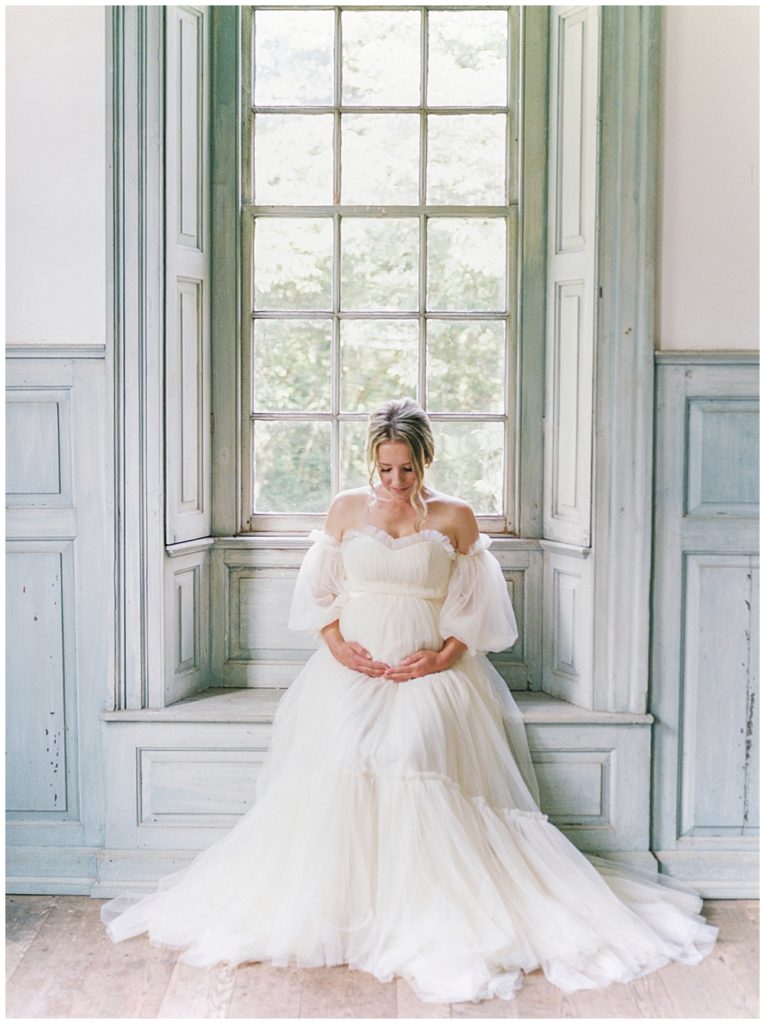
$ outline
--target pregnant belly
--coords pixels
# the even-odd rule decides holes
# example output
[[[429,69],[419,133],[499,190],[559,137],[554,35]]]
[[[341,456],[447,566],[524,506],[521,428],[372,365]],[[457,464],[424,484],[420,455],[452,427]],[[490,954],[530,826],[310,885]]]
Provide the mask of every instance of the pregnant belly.
[[[444,642],[438,630],[441,602],[399,595],[363,594],[352,597],[342,610],[340,621],[341,633],[345,639],[357,642],[369,651],[374,659],[394,665],[410,654],[421,649],[439,650]]]

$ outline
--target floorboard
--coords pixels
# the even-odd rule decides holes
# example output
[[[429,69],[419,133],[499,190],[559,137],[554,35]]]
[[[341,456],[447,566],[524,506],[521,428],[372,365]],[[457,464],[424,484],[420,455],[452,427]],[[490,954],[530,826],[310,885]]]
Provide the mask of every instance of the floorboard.
[[[6,1016],[27,1018],[288,1019],[348,1018],[579,1019],[758,1018],[759,901],[706,901],[702,913],[721,930],[714,952],[696,967],[673,964],[627,985],[615,984],[603,989],[565,994],[548,982],[540,970],[524,975],[524,985],[513,1001],[492,1000],[479,1003],[430,1004],[420,1002],[402,978],[383,984],[364,972],[340,967],[310,969],[276,968],[266,964],[249,964],[233,969],[221,965],[208,969],[192,968],[179,960],[178,952],[137,937],[118,944],[111,944],[100,922],[100,900],[69,896],[11,896],[6,898]]]

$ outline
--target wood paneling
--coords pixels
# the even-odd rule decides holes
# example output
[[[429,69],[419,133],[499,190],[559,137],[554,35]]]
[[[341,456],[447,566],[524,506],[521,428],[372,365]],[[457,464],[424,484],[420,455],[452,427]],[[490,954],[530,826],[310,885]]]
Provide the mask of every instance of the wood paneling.
[[[287,687],[316,647],[316,641],[308,635],[289,631],[287,623],[294,584],[306,547],[305,541],[296,539],[292,548],[270,547],[265,540],[257,547],[222,539],[214,545],[212,585],[212,673],[219,684],[233,686]],[[540,689],[541,683],[541,554],[535,541],[503,546],[498,541],[492,549],[503,570],[518,624],[519,638],[510,650],[491,655],[492,662],[514,690]]]
[[[209,542],[201,542],[174,546],[166,560],[166,671],[164,693],[165,706],[188,696],[208,685],[209,660],[210,604]]]
[[[265,756],[265,748],[247,748],[235,750],[202,748],[162,749],[144,747],[138,750],[139,764],[138,790],[139,796],[139,823],[156,825],[215,826],[233,826],[254,801],[256,776]]]
[[[651,708],[657,718],[654,764],[653,845],[666,870],[695,882],[706,895],[743,896],[755,890],[758,823],[758,773],[759,755],[757,491],[757,365],[755,356],[686,353],[660,360],[657,372],[657,445]]]
[[[199,850],[226,833],[254,799],[256,775],[267,751],[271,728],[268,723],[240,721],[216,721],[214,711],[198,721],[183,719],[183,713],[168,709],[165,720],[156,720],[152,711],[134,713],[139,719],[113,718],[106,724],[110,753],[106,770],[110,797],[105,814],[105,848],[116,851],[178,851]],[[113,868],[104,864],[104,878],[121,878],[128,883],[147,876],[141,856],[118,858]]]
[[[103,800],[98,711],[108,702],[112,635],[109,614],[114,598],[107,515],[110,449],[107,444],[105,363],[88,352],[79,360],[73,345],[62,359],[49,351],[13,350],[5,365],[11,428],[7,449],[11,494],[7,516],[6,597],[6,684],[7,884],[18,891],[43,891],[53,884],[57,891],[85,891],[95,871],[94,845],[100,837]]]
[[[693,398],[688,402],[688,427],[686,435],[687,493],[685,508],[687,514],[749,516],[757,515],[759,510],[758,464],[759,404],[746,399],[733,400]]]
[[[210,463],[211,429],[210,406],[210,319],[209,130],[209,11],[207,7],[170,7],[165,8],[166,53],[165,76],[166,94],[165,155],[168,186],[164,211],[167,246],[165,266],[166,308],[165,339],[165,407],[167,479],[166,496],[166,541],[170,545],[209,535],[211,526]]]
[[[648,854],[650,725],[556,724],[542,725],[534,723],[527,725],[531,753],[540,784],[541,807],[581,850],[597,853],[633,851],[637,854]]]
[[[566,545],[549,545],[543,542],[545,548],[544,563],[543,684],[545,691],[582,706],[592,706],[592,564],[586,549],[578,551]]]
[[[13,543],[6,557],[7,651],[6,755],[7,759],[7,810],[34,817],[37,812],[53,812],[64,817],[69,809],[66,775],[76,771],[76,733],[67,732],[65,713],[65,692],[70,700],[74,698],[71,656],[74,639],[72,632],[71,544],[57,550],[55,543]],[[69,579],[64,581],[64,554]]]
[[[759,717],[756,712],[758,649],[758,560],[750,555],[684,554],[684,620],[681,730],[680,829],[681,836],[755,834],[758,826],[758,783]],[[724,772],[714,758],[715,751],[724,752]]]
[[[614,751],[563,751],[547,754],[538,754],[533,760],[539,782],[541,801],[551,819],[558,825],[599,825],[608,823],[611,816],[611,768]]]
[[[595,243],[597,174],[599,53],[598,44],[599,16],[597,7],[582,7],[556,7],[551,9],[550,53],[549,170],[547,298],[547,372],[545,415],[545,493],[544,536],[548,539],[580,545],[590,544],[593,389],[593,367],[595,324]]]
[[[36,390],[26,387],[22,389],[10,389],[6,396],[6,498],[8,506],[53,505],[71,505],[71,429],[69,403],[70,389],[54,390]]]

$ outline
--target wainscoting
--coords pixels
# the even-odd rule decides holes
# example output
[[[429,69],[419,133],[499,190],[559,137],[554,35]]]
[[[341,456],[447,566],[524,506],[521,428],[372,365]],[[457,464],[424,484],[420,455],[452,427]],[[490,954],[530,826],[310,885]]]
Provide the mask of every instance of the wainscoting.
[[[104,346],[85,346],[9,348],[6,375],[6,464],[7,468],[6,559],[6,789],[8,871],[21,891],[87,892],[94,876],[95,850],[103,839],[101,741],[98,713],[104,705],[104,684],[110,673],[110,611],[113,601],[109,499],[107,495],[107,469],[110,457],[105,396]]]
[[[689,880],[704,894],[739,896],[756,895],[759,810],[758,579],[758,361],[755,355],[660,354],[657,369],[657,396],[652,649],[650,709],[654,716],[652,847],[664,871]]]

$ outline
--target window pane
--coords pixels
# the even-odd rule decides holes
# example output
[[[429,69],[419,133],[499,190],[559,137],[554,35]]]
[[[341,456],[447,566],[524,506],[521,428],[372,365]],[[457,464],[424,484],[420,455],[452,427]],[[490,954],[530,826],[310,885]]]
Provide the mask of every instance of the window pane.
[[[499,218],[434,218],[428,221],[428,309],[433,310],[505,310],[506,240],[506,222]]]
[[[342,198],[344,203],[372,205],[391,204],[417,204],[419,196],[419,116],[407,114],[369,114],[365,115],[342,115]]]
[[[458,496],[469,503],[477,514],[502,514],[504,424],[493,422],[482,423],[468,422],[434,422],[434,430],[436,453],[434,463],[430,471],[430,480],[436,488],[446,493]]]
[[[340,490],[367,485],[369,481],[366,458],[367,421],[362,421],[340,422],[340,477],[339,482]]]
[[[334,14],[330,11],[272,11],[255,11],[254,22],[255,56],[254,65],[254,98],[257,105],[330,105],[333,101],[333,82]]]
[[[253,425],[254,467],[254,483],[253,506],[255,513],[324,512],[329,505],[331,481],[330,470],[330,424],[326,422],[314,423],[292,423],[255,421]]]
[[[391,105],[420,105],[420,16],[418,12],[344,11],[342,15],[343,64],[342,69],[342,95],[344,104]]]
[[[427,402],[429,410],[448,412],[504,412],[505,352],[505,324],[501,322],[437,321],[428,322],[427,349]]]
[[[256,309],[313,310],[328,310],[331,305],[331,279],[333,226],[330,218],[260,218],[256,221],[254,247],[254,292]]]
[[[428,120],[428,144],[427,197],[429,203],[446,204],[479,204],[500,205],[505,202],[505,115],[429,115]]]
[[[418,353],[418,325],[416,321],[350,320],[341,324],[341,409],[349,412],[370,411],[388,399],[405,396],[416,397]]]
[[[255,133],[253,161],[255,176],[255,202],[261,205],[319,205],[332,203],[333,151],[332,147],[333,115],[274,115],[260,114],[255,117]]]
[[[253,392],[254,400],[253,411],[297,411],[303,409],[313,411],[329,411],[331,395],[331,354],[332,324],[327,321],[279,320],[257,320],[254,325]]]
[[[341,226],[342,258],[341,307],[346,310],[416,310],[418,305],[418,270],[419,224],[416,219],[393,218],[380,220],[365,218],[344,218]]]
[[[507,101],[507,13],[499,11],[431,11],[429,18],[428,105],[469,106],[505,105]]]

